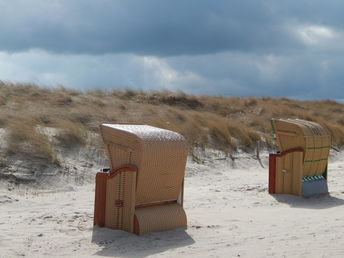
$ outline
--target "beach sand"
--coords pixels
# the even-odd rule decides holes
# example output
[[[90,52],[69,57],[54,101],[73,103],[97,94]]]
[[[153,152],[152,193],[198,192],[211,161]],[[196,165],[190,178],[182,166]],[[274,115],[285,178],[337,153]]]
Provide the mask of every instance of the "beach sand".
[[[240,153],[234,163],[230,160],[221,158],[221,153],[205,159],[204,164],[198,164],[188,161],[185,183],[185,199],[184,204],[188,219],[188,228],[148,234],[138,236],[126,232],[93,226],[94,183],[87,183],[77,186],[70,183],[53,190],[40,190],[22,186],[9,189],[4,183],[0,190],[0,257],[52,257],[56,256],[77,257],[92,257],[96,256],[111,257],[262,257],[344,257],[344,156],[341,152],[331,156],[328,175],[328,180],[330,194],[308,198],[286,195],[269,195],[267,191],[267,153],[262,154],[263,169],[251,155]],[[96,171],[90,171],[89,177],[93,178]]]

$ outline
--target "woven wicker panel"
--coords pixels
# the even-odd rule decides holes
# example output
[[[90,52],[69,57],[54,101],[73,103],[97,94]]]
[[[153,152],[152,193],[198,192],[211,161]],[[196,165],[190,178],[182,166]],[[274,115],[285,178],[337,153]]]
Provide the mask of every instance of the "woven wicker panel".
[[[315,134],[316,133],[314,129],[312,124],[308,121],[302,120],[296,120],[296,119],[292,122],[296,124],[303,130],[306,145],[304,149],[305,149],[305,161],[312,160],[317,160],[321,157],[319,157],[320,154],[319,149],[312,148],[319,145],[320,147],[321,141],[319,136]],[[304,168],[303,175],[306,176],[311,174],[315,174],[317,171],[318,166],[318,162],[305,162],[304,164]]]
[[[277,143],[282,152],[294,148],[300,148],[304,149],[304,155],[303,174],[304,176],[313,175],[318,175],[323,173],[327,165],[331,140],[330,134],[326,128],[317,123],[298,119],[274,119],[272,122],[276,135]]]
[[[136,176],[136,172],[122,172],[111,178],[107,182],[106,204],[105,213],[105,226],[110,228],[119,229],[131,232],[133,231],[133,224],[135,208],[135,198]]]
[[[139,230],[138,234],[143,234],[149,232],[154,232],[172,229],[180,227],[187,227],[187,221],[185,212],[182,206],[178,204],[170,204],[166,205],[154,206],[150,207],[136,208],[135,215],[137,219],[139,227]]]
[[[318,136],[315,138],[320,139],[316,142],[315,146],[322,146],[322,148],[318,148],[316,149],[318,152],[319,160],[320,161],[316,162],[318,166],[315,174],[309,174],[312,175],[319,175],[323,173],[328,163],[328,159],[331,143],[331,136],[329,131],[324,127],[323,127],[317,123],[311,122],[309,123],[313,124],[313,130],[317,131],[314,133]]]
[[[303,164],[303,152],[290,152],[280,157],[276,157],[276,194],[290,194],[301,195],[302,191],[302,186]]]
[[[136,202],[138,204],[169,200],[176,200],[181,191],[186,162],[187,152],[187,145],[184,138],[180,135],[174,132],[150,126],[144,125],[108,124],[102,124],[101,130],[104,141],[107,145],[111,167],[114,168],[122,162],[123,157],[116,155],[116,151],[112,151],[109,147],[115,145],[130,152],[130,163],[138,167]]]
[[[133,134],[129,132],[121,130],[122,129],[116,129],[115,125],[109,124],[102,124],[100,127],[102,136],[105,144],[112,143],[122,147],[123,148],[127,148],[128,150],[137,149],[142,149],[140,139]]]
[[[146,146],[147,151],[143,153],[142,158],[141,166],[139,169],[139,174],[137,188],[137,204],[153,202],[165,200],[176,200],[180,193],[183,181],[186,161],[187,154],[184,144],[179,144],[175,142],[163,142],[163,145],[159,142],[149,142],[147,148]]]
[[[116,144],[108,143],[106,148],[108,157],[110,161],[110,166],[112,171],[113,170],[117,169],[117,168],[127,164],[131,164],[131,154],[130,150],[126,148],[119,145],[114,145]]]

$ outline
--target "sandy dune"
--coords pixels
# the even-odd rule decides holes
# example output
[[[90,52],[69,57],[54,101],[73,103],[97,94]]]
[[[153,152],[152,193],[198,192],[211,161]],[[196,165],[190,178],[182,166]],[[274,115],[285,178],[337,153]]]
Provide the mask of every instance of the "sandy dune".
[[[307,199],[285,195],[268,195],[267,190],[267,168],[261,168],[257,161],[242,153],[234,165],[228,160],[210,158],[202,165],[188,162],[185,195],[185,206],[188,217],[188,228],[137,236],[125,232],[101,228],[92,228],[94,190],[93,183],[82,186],[66,186],[64,190],[51,192],[20,188],[9,191],[4,185],[0,191],[0,257],[26,256],[31,257],[48,257],[57,256],[80,257],[98,256],[113,257],[144,257],[148,256],[185,257],[193,256],[198,257],[344,257],[344,155],[337,152],[336,156],[332,156],[329,169],[329,183],[330,195],[314,197]],[[265,154],[262,159],[265,164],[267,155]]]

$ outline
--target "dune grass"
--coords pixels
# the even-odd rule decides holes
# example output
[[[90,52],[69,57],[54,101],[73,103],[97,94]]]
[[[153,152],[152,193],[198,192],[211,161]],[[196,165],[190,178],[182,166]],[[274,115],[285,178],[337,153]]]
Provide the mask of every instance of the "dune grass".
[[[27,153],[56,163],[56,155],[54,148],[58,146],[69,148],[93,143],[86,140],[90,133],[99,134],[99,124],[103,122],[116,123],[143,123],[175,131],[183,134],[191,146],[204,148],[208,147],[218,149],[230,153],[239,149],[249,152],[254,150],[257,145],[269,148],[273,145],[272,133],[270,122],[270,118],[299,118],[318,122],[328,127],[333,136],[333,145],[339,148],[344,145],[344,105],[332,100],[321,100],[299,101],[286,98],[256,97],[244,97],[191,96],[181,92],[155,91],[148,92],[129,90],[94,90],[85,92],[63,88],[41,88],[33,84],[9,83],[0,81],[0,127],[7,129],[6,140],[8,153]],[[51,140],[41,133],[38,127],[51,128],[58,128],[58,132]]]
[[[30,118],[22,117],[18,117],[18,120],[9,120],[6,124],[6,130],[5,139],[7,143],[6,153],[9,155],[18,154],[23,156],[27,159],[33,159],[31,158],[41,159],[50,163],[59,164],[59,159],[58,161],[57,155],[51,142],[45,134],[40,132],[39,128],[37,128],[34,122]]]

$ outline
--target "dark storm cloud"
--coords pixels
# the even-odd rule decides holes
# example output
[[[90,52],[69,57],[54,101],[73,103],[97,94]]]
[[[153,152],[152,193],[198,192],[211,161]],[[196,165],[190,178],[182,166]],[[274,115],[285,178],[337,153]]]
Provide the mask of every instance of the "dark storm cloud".
[[[312,1],[312,5],[306,1],[301,1],[294,5],[289,1],[285,3],[274,1],[251,1],[247,0],[235,1],[222,0],[212,1],[197,0],[179,1],[160,0],[130,1],[99,0],[95,1],[85,0],[57,1],[30,0],[22,1],[16,0],[10,1],[2,0],[0,4],[0,50],[14,52],[37,48],[55,52],[102,54],[107,53],[132,53],[142,55],[156,55],[160,56],[179,55],[192,55],[236,50],[241,51],[272,51],[302,46],[286,28],[287,22],[319,20],[317,16],[324,4],[320,1]],[[338,25],[343,24],[338,20],[339,24],[332,23],[332,16],[324,16],[321,22]],[[333,9],[341,17],[336,8],[340,8],[343,4],[338,1]],[[301,11],[307,4],[312,11]]]
[[[342,88],[344,80],[344,14],[344,1],[302,0],[298,1],[254,0],[185,0],[181,1],[163,0],[63,0],[0,0],[0,79],[26,81],[47,85],[63,84],[68,87],[85,88],[97,87],[108,88],[113,86],[134,88],[146,90],[156,89],[180,90],[195,94],[258,96],[285,96],[299,98],[325,98],[344,99]]]

